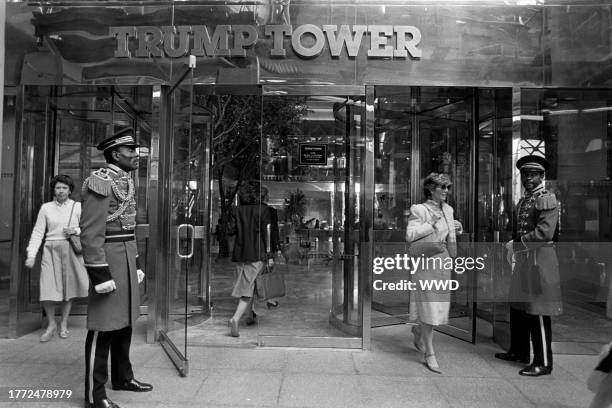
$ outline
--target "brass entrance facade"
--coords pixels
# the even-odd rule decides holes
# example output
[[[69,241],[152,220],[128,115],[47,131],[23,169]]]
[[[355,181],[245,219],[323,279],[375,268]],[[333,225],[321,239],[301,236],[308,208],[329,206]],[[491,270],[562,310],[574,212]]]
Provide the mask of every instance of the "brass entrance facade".
[[[215,86],[194,84],[188,71],[178,73],[175,85],[85,87],[24,86],[14,101],[19,133],[14,142],[18,162],[12,208],[15,219],[10,264],[11,290],[7,290],[8,308],[5,336],[16,337],[37,329],[41,323],[37,294],[37,271],[23,268],[24,252],[37,210],[47,199],[46,180],[55,173],[69,173],[79,185],[91,170],[103,165],[103,158],[92,147],[115,127],[134,126],[141,145],[141,165],[136,174],[139,211],[137,232],[140,255],[146,260],[147,281],[142,286],[142,318],[147,320],[147,341],[161,343],[183,374],[187,374],[190,349],[210,345],[305,347],[369,348],[379,326],[409,323],[410,293],[375,291],[374,281],[402,278],[399,272],[373,275],[372,258],[406,253],[405,221],[411,204],[422,201],[421,181],[431,171],[447,171],[455,182],[450,201],[466,232],[458,239],[463,252],[481,243],[499,245],[507,240],[518,187],[513,162],[527,142],[559,150],[553,137],[538,138],[538,125],[555,126],[564,141],[566,162],[556,164],[565,177],[584,175],[585,162],[577,160],[563,121],[581,119],[591,135],[598,131],[591,118],[604,119],[608,111],[600,106],[606,92],[581,93],[574,90],[546,91],[516,88],[345,86]],[[233,191],[238,180],[256,179],[268,190],[268,204],[278,210],[288,294],[276,309],[257,304],[258,325],[243,328],[239,340],[228,337],[225,325],[237,302],[230,295],[234,269],[227,256],[232,242],[221,234],[223,210],[234,203]],[[571,217],[578,205],[569,192],[575,184],[558,181],[552,172],[550,185],[561,198],[562,239],[570,243],[562,254],[566,302],[599,320],[601,303],[606,314],[609,297],[604,222],[596,237],[593,220],[583,225]],[[510,272],[501,255],[495,252],[486,271],[459,275],[460,289],[453,294],[450,323],[439,330],[472,343],[479,332],[503,344],[508,338],[504,289]],[[570,352],[596,352],[598,338],[590,342],[577,335],[559,333],[557,347]],[[324,164],[300,163],[300,145],[325,147]],[[252,143],[250,160],[229,165],[227,151],[246,147],[238,143]],[[579,156],[596,157],[604,144],[591,137]],[[605,215],[607,208],[593,204],[601,198],[587,189],[583,191],[592,211]],[[236,108],[233,118],[247,118],[248,135],[235,136],[238,126],[226,110]],[[225,171],[220,172],[223,155],[216,143],[227,134]],[[573,243],[587,232],[592,234],[589,242]],[[568,174],[567,162],[582,170]],[[85,301],[73,313],[84,314]],[[559,318],[561,328],[571,316]],[[574,274],[578,264],[582,275]]]
[[[283,86],[224,87],[193,84],[189,68],[172,85],[116,87],[24,87],[23,134],[19,147],[24,161],[18,197],[29,205],[19,207],[21,250],[25,248],[36,209],[44,199],[43,180],[60,171],[69,174],[80,184],[91,170],[103,165],[103,158],[91,147],[115,127],[135,126],[141,145],[141,167],[137,174],[139,218],[137,231],[141,256],[147,261],[142,310],[147,316],[147,341],[160,341],[186,374],[189,346],[227,344],[225,323],[236,302],[229,296],[233,271],[227,257],[226,238],[221,235],[223,204],[232,205],[237,181],[255,178],[268,189],[268,203],[279,211],[280,230],[286,270],[288,295],[278,310],[261,309],[259,324],[243,333],[239,345],[369,348],[373,327],[406,321],[409,293],[390,294],[373,291],[372,258],[386,251],[404,252],[404,217],[411,204],[421,201],[420,183],[425,173],[443,167],[455,177],[454,207],[466,227],[465,242],[474,242],[478,232],[476,195],[496,194],[492,178],[479,182],[473,160],[484,147],[477,139],[500,140],[507,136],[510,96],[509,91],[472,88]],[[454,298],[452,324],[444,330],[470,341],[474,341],[477,286],[465,275],[465,289]],[[37,328],[36,271],[20,282],[22,292],[33,294],[19,298],[13,330],[18,335]],[[216,149],[232,149],[217,143],[222,136],[238,144],[236,119],[249,115],[250,134],[242,135],[253,154],[242,169]],[[325,164],[307,165],[299,162],[299,145],[326,146]],[[11,267],[23,273],[18,251]]]

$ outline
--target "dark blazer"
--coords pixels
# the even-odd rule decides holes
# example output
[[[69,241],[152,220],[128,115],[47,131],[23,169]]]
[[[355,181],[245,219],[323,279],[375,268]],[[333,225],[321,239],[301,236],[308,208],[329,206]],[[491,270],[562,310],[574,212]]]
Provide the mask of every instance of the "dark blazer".
[[[271,213],[268,206],[261,204],[254,204],[250,205],[240,205],[233,210],[233,216],[235,223],[235,238],[232,262],[251,262],[262,261],[267,260],[265,239],[266,235],[266,224],[272,224]]]

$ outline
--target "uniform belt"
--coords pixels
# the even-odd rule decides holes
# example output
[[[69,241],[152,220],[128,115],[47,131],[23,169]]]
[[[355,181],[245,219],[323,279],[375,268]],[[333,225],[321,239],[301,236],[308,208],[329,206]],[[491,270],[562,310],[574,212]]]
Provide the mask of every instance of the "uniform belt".
[[[135,240],[135,234],[133,230],[132,231],[128,231],[112,232],[106,234],[105,237],[105,243],[118,242],[124,242],[131,241]]]

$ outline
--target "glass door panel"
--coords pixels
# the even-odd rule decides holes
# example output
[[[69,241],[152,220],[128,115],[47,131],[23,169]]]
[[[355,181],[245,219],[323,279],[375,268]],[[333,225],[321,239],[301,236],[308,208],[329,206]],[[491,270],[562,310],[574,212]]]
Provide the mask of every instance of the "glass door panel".
[[[361,159],[363,146],[364,98],[358,95],[314,94],[301,95],[295,90],[293,96],[280,96],[271,88],[264,90],[262,109],[262,136],[260,168],[260,181],[268,191],[268,204],[278,211],[281,248],[285,264],[277,266],[284,269],[287,295],[279,300],[280,307],[267,309],[264,302],[258,306],[258,341],[260,345],[283,346],[362,348],[362,331],[359,292],[359,222]]]
[[[260,86],[194,86],[193,117],[212,118],[206,128],[208,133],[206,152],[202,160],[209,160],[202,164],[202,171],[208,169],[208,176],[201,182],[207,186],[203,193],[202,214],[210,239],[202,242],[203,261],[198,287],[204,308],[202,318],[196,321],[192,318],[189,322],[188,338],[189,344],[221,346],[251,346],[257,343],[256,328],[252,327],[240,331],[240,338],[229,337],[227,323],[235,311],[238,299],[231,296],[234,279],[235,264],[231,261],[234,238],[227,233],[228,214],[237,201],[237,192],[240,185],[246,181],[258,179],[260,150],[261,96]],[[194,130],[199,126],[194,119]],[[244,320],[240,327],[244,328]]]
[[[511,273],[510,267],[505,257],[504,244],[511,239],[512,197],[512,175],[513,171],[512,156],[512,89],[478,89],[478,100],[478,181],[477,204],[477,226],[476,239],[479,243],[478,256],[487,252],[486,268],[476,273],[476,297],[478,301],[476,310],[478,333],[489,337],[494,336],[496,341],[502,341],[508,334],[507,301],[507,290]],[[500,336],[495,327],[501,328],[505,334]]]
[[[130,126],[135,129],[141,152],[140,168],[135,172],[135,183],[137,190],[137,226],[136,231],[141,259],[147,259],[148,234],[148,176],[149,166],[148,155],[151,125],[150,121],[152,87],[146,86],[126,86],[101,87],[83,86],[23,86],[23,124],[20,151],[22,166],[19,170],[18,202],[27,203],[16,207],[15,219],[20,220],[23,230],[19,232],[20,245],[15,245],[15,251],[24,250],[31,235],[33,222],[42,203],[52,198],[48,188],[50,178],[57,174],[67,174],[74,180],[75,188],[70,197],[79,202],[81,198],[81,185],[91,171],[106,166],[103,154],[94,147],[119,128]],[[19,304],[13,316],[19,316],[18,334],[27,332],[39,324],[39,263],[32,269],[23,268],[22,256],[16,253],[12,271],[18,271]],[[87,298],[75,300],[71,315],[86,314]],[[141,287],[141,303],[146,303],[147,287],[144,283]]]
[[[432,172],[449,174],[453,184],[447,202],[454,210],[454,218],[463,224],[463,233],[457,236],[457,256],[469,256],[469,246],[461,244],[474,242],[473,225],[473,180],[474,176],[472,147],[474,142],[473,126],[474,88],[416,88],[417,107],[415,117],[418,128],[419,164],[418,173],[419,186],[422,186],[422,181]],[[451,291],[451,304],[448,327],[443,327],[439,329],[472,342],[474,333],[474,298],[473,271],[458,273],[452,271],[451,278],[459,283],[456,290]],[[425,196],[421,193],[418,203],[425,200]]]
[[[473,242],[474,209],[473,205],[473,151],[474,129],[473,124],[474,90],[469,88],[403,87],[376,86],[375,91],[375,146],[374,257],[393,258],[407,253],[408,249],[405,239],[405,233],[411,205],[424,202],[423,181],[430,172],[448,173],[453,181],[453,188],[448,201],[454,209],[455,218],[463,223],[464,233],[457,238],[459,257],[470,248],[462,243]],[[410,273],[398,268],[385,268],[384,273],[376,274],[372,302],[372,327],[410,322],[410,292],[406,290],[384,290],[384,284],[410,280]],[[452,273],[451,279],[459,281],[459,289],[452,292],[449,325],[438,328],[467,340],[473,341],[473,317],[474,293],[473,274],[469,271],[462,274]]]
[[[207,154],[209,150],[211,121],[208,113],[195,105],[191,69],[186,74],[186,80],[165,92],[168,138],[165,145],[168,149],[159,155],[168,167],[168,177],[169,183],[160,190],[164,200],[165,226],[162,233],[166,239],[161,241],[161,245],[166,248],[163,270],[160,271],[159,284],[162,290],[163,303],[159,305],[162,322],[160,329],[160,342],[182,376],[188,375],[188,358],[189,326],[201,323],[206,317],[206,289],[202,287],[202,276],[206,273],[208,237],[208,164]]]
[[[73,180],[76,187],[70,197],[77,201],[81,199],[81,185],[91,172],[106,165],[103,153],[95,148],[98,143],[119,129],[130,127],[135,128],[140,154],[139,168],[134,172],[137,208],[136,231],[139,257],[143,260],[147,260],[148,238],[148,195],[149,155],[151,127],[151,107],[152,88],[148,86],[130,86],[86,87],[71,86],[55,88],[54,97],[49,111],[53,144],[53,159],[51,163],[54,174],[68,174]],[[86,299],[76,301],[71,314],[86,314]],[[147,284],[140,285],[141,305],[147,304]],[[149,269],[147,264],[144,271]]]
[[[390,258],[407,253],[405,234],[410,207],[412,203],[412,192],[414,183],[412,154],[416,136],[414,116],[410,111],[411,89],[407,87],[396,87],[376,86],[375,91],[374,115],[376,119],[374,133],[374,183],[373,224],[374,258]],[[373,282],[371,326],[377,327],[407,322],[409,318],[409,293],[404,291],[383,290],[383,285],[409,278],[404,271],[386,268],[374,270]]]

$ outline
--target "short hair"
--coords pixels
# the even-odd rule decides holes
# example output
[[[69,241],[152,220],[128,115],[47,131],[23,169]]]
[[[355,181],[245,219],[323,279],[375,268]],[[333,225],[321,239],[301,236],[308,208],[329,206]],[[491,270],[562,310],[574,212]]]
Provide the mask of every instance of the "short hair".
[[[109,148],[103,151],[103,154],[105,159],[107,163],[112,164],[115,162],[115,161],[112,154],[115,151],[119,151],[119,146],[114,146],[116,147]]]
[[[260,202],[261,198],[260,185],[259,181],[251,180],[243,183],[239,188],[238,195],[239,199],[239,203],[242,205],[255,204]]]
[[[70,192],[73,192],[74,188],[74,183],[70,176],[64,174],[61,174],[54,176],[51,180],[50,184],[51,192],[53,192],[57,184],[58,183],[62,183],[68,185]]]
[[[423,183],[424,194],[426,198],[431,198],[431,190],[437,186],[448,185],[452,184],[451,180],[448,174],[444,173],[431,172],[425,179]]]

